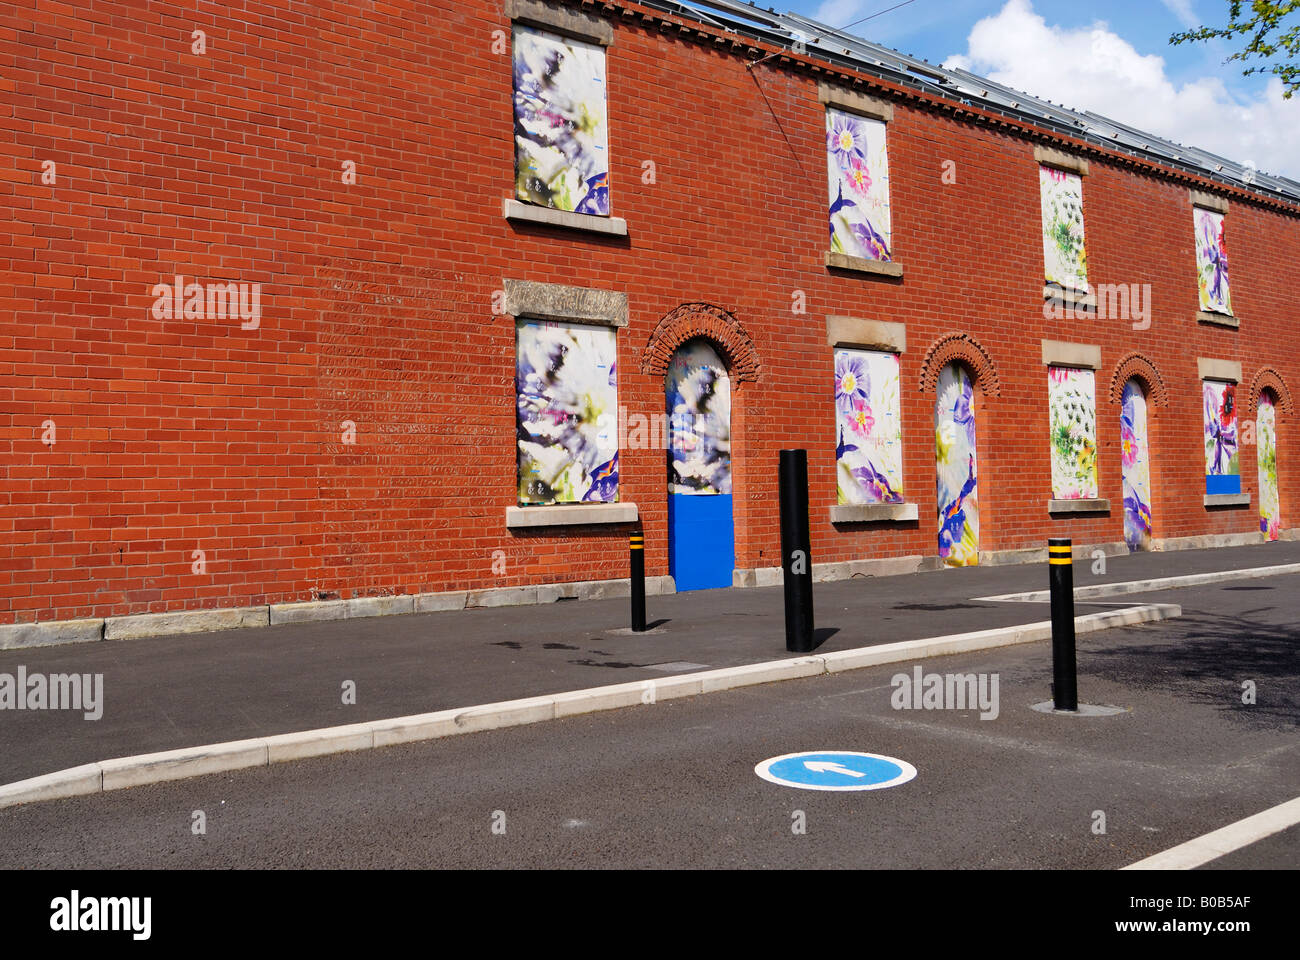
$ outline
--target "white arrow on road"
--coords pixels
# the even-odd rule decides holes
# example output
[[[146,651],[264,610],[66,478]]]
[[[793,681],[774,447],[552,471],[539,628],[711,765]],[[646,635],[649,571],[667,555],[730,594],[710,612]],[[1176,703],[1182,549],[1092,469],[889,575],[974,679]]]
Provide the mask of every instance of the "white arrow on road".
[[[812,772],[823,773],[830,772],[853,777],[859,778],[866,777],[865,773],[853,770],[846,767],[839,763],[827,761],[805,761],[803,765]]]

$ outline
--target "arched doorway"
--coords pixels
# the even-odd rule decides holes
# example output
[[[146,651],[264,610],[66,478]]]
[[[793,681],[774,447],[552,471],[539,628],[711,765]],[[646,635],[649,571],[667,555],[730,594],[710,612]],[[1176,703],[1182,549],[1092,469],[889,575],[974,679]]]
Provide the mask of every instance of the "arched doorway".
[[[974,385],[969,371],[961,364],[953,362],[944,366],[937,377],[935,415],[936,468],[938,516],[938,553],[947,566],[969,566],[978,564],[979,548],[979,519]]]
[[[668,502],[670,571],[678,592],[731,586],[735,561],[735,542],[731,474],[730,374],[713,345],[702,337],[685,342],[675,350],[664,379],[668,420]]]
[[[1279,540],[1280,531],[1280,501],[1276,449],[1276,406],[1272,393],[1266,390],[1258,395],[1256,431],[1257,458],[1260,498],[1260,529],[1269,541]]]
[[[1124,384],[1121,400],[1121,450],[1125,540],[1131,552],[1151,549],[1152,511],[1147,396],[1138,380],[1132,377]]]

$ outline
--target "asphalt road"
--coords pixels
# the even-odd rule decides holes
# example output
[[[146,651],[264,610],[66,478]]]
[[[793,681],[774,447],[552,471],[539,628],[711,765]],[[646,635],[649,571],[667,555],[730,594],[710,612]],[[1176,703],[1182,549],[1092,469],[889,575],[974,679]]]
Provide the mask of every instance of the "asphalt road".
[[[1188,615],[1178,620],[1084,636],[1079,641],[1081,701],[1128,707],[1118,716],[1083,720],[1037,713],[1029,705],[1047,698],[1051,654],[1045,643],[926,660],[926,672],[997,673],[1000,716],[986,721],[973,712],[892,709],[890,679],[912,664],[892,665],[401,747],[330,757],[0,811],[0,868],[64,867],[507,867],[1118,868],[1300,795],[1300,659],[1296,653],[1300,576],[1141,596],[1184,603]],[[823,748],[881,753],[916,765],[918,777],[898,787],[861,794],[792,790],[757,778],[754,764],[780,754]],[[1231,856],[1235,868],[1295,867],[1296,837],[1293,830]],[[1241,683],[1255,683],[1257,704],[1241,703]],[[195,810],[205,813],[206,834],[191,832]],[[806,833],[792,832],[797,810],[804,813]],[[1101,811],[1106,833],[1093,832]]]

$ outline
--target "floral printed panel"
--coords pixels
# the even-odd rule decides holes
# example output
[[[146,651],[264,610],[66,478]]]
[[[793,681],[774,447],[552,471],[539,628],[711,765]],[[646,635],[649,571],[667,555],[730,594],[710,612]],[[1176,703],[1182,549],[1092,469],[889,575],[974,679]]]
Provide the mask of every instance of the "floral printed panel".
[[[520,504],[545,504],[583,502],[615,502],[618,498],[616,355],[615,330],[606,327],[530,321],[517,326],[517,465],[518,497]]]
[[[883,261],[891,261],[891,219],[888,163],[886,145],[886,124],[832,108],[826,110],[829,193],[829,227],[832,252],[865,259]]]
[[[1280,533],[1280,504],[1276,452],[1276,414],[1273,399],[1268,393],[1262,393],[1259,398],[1256,429],[1257,459],[1260,493],[1260,529],[1270,541],[1278,540]]]
[[[1224,214],[1194,207],[1200,310],[1231,315],[1232,309],[1228,275],[1228,260],[1225,242]]]
[[[609,215],[609,169],[604,50],[599,46],[516,25],[513,43],[514,101],[516,160],[516,195],[522,201],[572,212],[605,216]]]
[[[1082,195],[1082,178],[1078,175],[1046,166],[1040,166],[1040,188],[1046,282],[1082,292],[1088,290]]]
[[[976,565],[978,561],[979,537],[979,518],[976,459],[976,436],[973,384],[965,368],[951,363],[942,370],[938,378],[935,420],[939,555],[948,566]]]
[[[1208,380],[1203,382],[1204,434],[1207,494],[1235,494],[1241,491],[1236,407],[1235,402],[1235,384]]]
[[[670,447],[669,493],[710,495],[731,494],[730,406],[730,381],[726,368],[714,349],[704,340],[694,340],[677,349],[668,370],[666,391],[669,417]]]
[[[847,349],[836,349],[835,354],[835,403],[836,407],[838,504],[903,503],[902,478],[902,457],[898,354]]]
[[[1130,551],[1149,549],[1152,529],[1149,452],[1147,418],[1147,399],[1140,385],[1135,380],[1129,380],[1123,389],[1121,412],[1121,446],[1125,539]]]
[[[1051,366],[1048,381],[1052,488],[1055,499],[1094,499],[1098,497],[1095,385],[1094,370]]]

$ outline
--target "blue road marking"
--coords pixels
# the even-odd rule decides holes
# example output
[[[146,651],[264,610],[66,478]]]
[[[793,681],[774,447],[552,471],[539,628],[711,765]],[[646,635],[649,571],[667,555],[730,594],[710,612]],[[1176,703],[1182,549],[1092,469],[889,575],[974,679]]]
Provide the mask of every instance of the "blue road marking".
[[[886,788],[908,782],[916,776],[916,768],[904,761],[879,755],[847,751],[812,751],[784,755],[763,761],[755,766],[755,773],[760,777],[774,783],[795,788],[826,791],[860,791]]]

